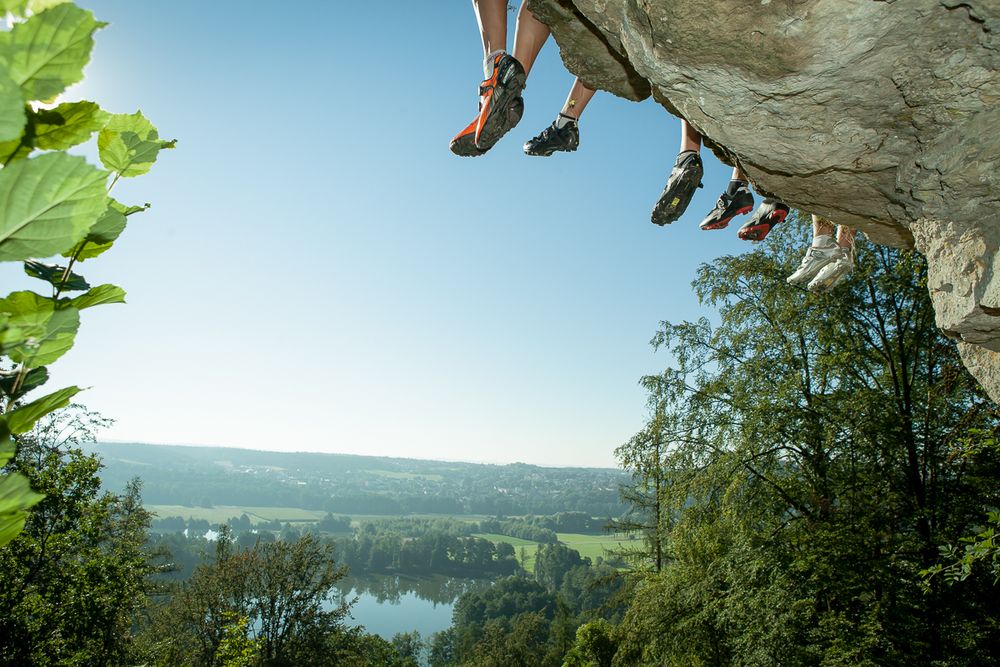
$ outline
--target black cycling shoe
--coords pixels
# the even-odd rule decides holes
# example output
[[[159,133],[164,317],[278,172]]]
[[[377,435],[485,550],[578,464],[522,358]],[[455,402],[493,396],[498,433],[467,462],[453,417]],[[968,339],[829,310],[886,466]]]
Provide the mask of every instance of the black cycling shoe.
[[[782,202],[766,197],[748,222],[743,225],[738,232],[738,237],[743,240],[754,241],[763,241],[774,226],[784,221],[789,212],[789,207]]]
[[[538,135],[525,143],[523,149],[526,154],[532,156],[550,156],[557,151],[571,152],[577,150],[579,143],[579,132],[578,123],[574,120],[570,120],[561,129],[555,120]]]
[[[692,198],[696,189],[702,187],[703,164],[698,153],[694,151],[685,151],[677,156],[675,163],[667,183],[655,205],[651,215],[651,221],[655,224],[662,226],[674,222],[684,213]]]
[[[747,213],[753,208],[754,201],[752,193],[745,187],[739,187],[732,196],[727,192],[723,192],[715,207],[699,225],[701,230],[713,230],[726,228],[733,217]]]

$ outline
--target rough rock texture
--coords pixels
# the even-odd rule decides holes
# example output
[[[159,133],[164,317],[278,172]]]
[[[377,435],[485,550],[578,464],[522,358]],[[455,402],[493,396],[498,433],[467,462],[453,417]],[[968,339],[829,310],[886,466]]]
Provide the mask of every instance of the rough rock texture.
[[[875,242],[918,249],[929,258],[929,287],[941,328],[959,341],[966,363],[995,399],[1000,399],[1000,279],[993,276],[1000,248],[1000,149],[1000,0],[527,0],[536,15],[551,27],[567,67],[589,85],[636,101],[650,96],[697,127],[724,160],[742,165],[760,191],[775,195],[794,206],[861,229]]]

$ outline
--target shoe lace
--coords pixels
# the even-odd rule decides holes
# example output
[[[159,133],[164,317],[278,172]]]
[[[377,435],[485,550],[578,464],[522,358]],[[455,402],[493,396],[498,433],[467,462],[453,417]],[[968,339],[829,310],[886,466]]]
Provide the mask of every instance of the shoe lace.
[[[554,123],[542,130],[540,134],[537,138],[537,142],[542,142],[549,141],[553,136],[558,134],[558,128],[556,128]]]
[[[802,261],[801,265],[804,266],[808,265],[813,259],[827,259],[831,261],[835,261],[841,257],[838,253],[831,256],[823,254],[823,251],[837,250],[834,248],[818,248],[810,245]]]

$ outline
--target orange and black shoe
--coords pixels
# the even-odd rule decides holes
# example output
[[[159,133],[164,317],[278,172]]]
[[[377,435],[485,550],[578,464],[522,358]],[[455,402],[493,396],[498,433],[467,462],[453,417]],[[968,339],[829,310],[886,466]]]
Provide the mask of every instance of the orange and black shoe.
[[[722,193],[715,207],[698,226],[703,230],[714,230],[726,228],[733,217],[745,214],[752,210],[754,202],[753,196],[747,187],[738,187],[732,195],[728,191]]]
[[[748,222],[743,225],[738,232],[738,237],[743,240],[754,241],[763,241],[774,226],[784,221],[789,212],[789,207],[782,202],[766,197]]]
[[[450,141],[450,150],[455,154],[461,156],[477,156],[482,155],[487,151],[478,149],[475,142],[475,135],[479,119],[478,115],[466,128]],[[519,96],[514,99],[507,111],[509,118],[510,126],[514,127],[520,120],[523,115],[524,109],[523,98]]]
[[[480,155],[488,151],[505,134],[517,124],[523,114],[523,100],[521,94],[526,82],[526,75],[522,66],[515,58],[503,52],[494,56],[492,75],[480,84],[480,94],[479,113],[476,119],[451,141],[451,151],[459,155],[468,156]],[[471,133],[472,145],[468,144]]]

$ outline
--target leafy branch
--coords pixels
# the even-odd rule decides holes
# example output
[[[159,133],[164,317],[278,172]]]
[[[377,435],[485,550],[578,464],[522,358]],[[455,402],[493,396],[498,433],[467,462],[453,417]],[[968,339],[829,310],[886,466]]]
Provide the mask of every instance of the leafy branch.
[[[13,292],[0,300],[0,467],[13,457],[15,437],[32,429],[40,418],[66,405],[81,389],[70,386],[26,403],[26,395],[49,381],[48,367],[72,348],[80,322],[80,312],[94,306],[124,302],[125,290],[112,284],[92,286],[73,268],[110,250],[126,227],[128,217],[150,206],[125,206],[109,196],[117,181],[147,173],[163,149],[173,148],[177,142],[161,140],[155,127],[140,113],[110,114],[91,101],[63,102],[52,108],[42,107],[81,79],[94,44],[94,33],[106,25],[72,3],[6,0],[1,7],[17,18],[0,32],[0,192],[0,261],[23,261],[26,275],[49,284],[50,297],[28,291]],[[23,527],[27,509],[42,499],[21,475],[14,473],[0,477],[0,546],[14,537]],[[90,141],[96,132],[100,168],[66,151]],[[32,259],[60,256],[67,259],[64,265]]]

